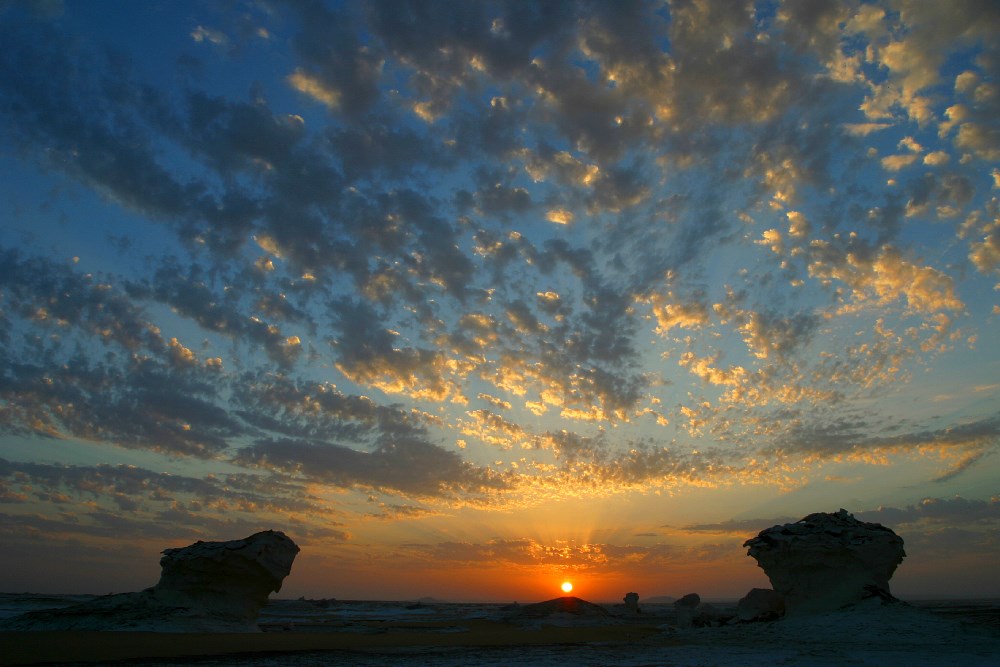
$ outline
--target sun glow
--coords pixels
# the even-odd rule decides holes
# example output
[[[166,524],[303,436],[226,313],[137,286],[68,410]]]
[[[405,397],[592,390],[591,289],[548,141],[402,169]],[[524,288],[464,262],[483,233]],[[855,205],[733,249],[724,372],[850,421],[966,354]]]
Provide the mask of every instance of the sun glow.
[[[573,589],[573,585],[571,582],[567,581],[561,584],[561,588],[564,593],[570,593]]]

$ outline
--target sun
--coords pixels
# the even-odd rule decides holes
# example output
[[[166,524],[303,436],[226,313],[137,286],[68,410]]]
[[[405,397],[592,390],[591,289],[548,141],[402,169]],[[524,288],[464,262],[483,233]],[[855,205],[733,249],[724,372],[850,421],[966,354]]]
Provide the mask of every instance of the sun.
[[[561,588],[564,593],[570,593],[573,589],[573,585],[571,582],[567,581],[561,584]]]

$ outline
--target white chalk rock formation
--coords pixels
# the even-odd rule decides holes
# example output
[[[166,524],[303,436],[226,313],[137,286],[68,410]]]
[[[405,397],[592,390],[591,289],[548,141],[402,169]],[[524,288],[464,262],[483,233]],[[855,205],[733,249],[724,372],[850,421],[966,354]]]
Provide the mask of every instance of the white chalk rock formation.
[[[160,580],[152,590],[156,599],[167,605],[205,610],[206,613],[249,623],[254,623],[262,606],[266,604],[269,594],[280,590],[283,580],[290,572],[293,561],[299,549],[291,539],[278,531],[264,531],[243,539],[221,542],[198,542],[187,547],[167,549],[162,552]]]
[[[638,605],[639,595],[634,592],[629,592],[624,596],[623,600],[625,604],[625,610],[627,615],[635,615],[640,613]]]
[[[66,608],[23,614],[0,623],[2,630],[78,630],[192,632],[257,632],[256,621],[260,608],[265,604],[270,593],[279,591],[299,549],[291,539],[278,531],[264,531],[246,538],[225,542],[199,542],[184,548],[168,549],[163,552],[161,577],[156,586],[139,592],[111,595]]]
[[[795,523],[773,526],[745,542],[749,555],[755,558],[770,580],[775,591],[782,596],[787,614],[834,610],[872,596],[890,599],[889,580],[904,557],[903,540],[891,530],[879,524],[859,521],[842,508],[838,513],[814,513]]]
[[[785,605],[783,596],[772,589],[754,588],[738,601],[737,610],[737,617],[742,621],[761,621],[774,620],[784,615]]]

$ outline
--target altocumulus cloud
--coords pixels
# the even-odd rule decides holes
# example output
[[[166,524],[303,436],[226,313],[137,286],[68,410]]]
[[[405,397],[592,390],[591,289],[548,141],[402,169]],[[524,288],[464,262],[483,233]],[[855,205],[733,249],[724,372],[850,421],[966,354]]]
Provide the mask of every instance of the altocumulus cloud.
[[[994,3],[430,2],[393,0],[224,9],[127,7],[137,39],[159,35],[142,57],[84,7],[71,5],[57,18],[17,4],[0,9],[0,142],[12,181],[0,255],[0,429],[40,451],[56,439],[150,457],[137,469],[6,461],[0,498],[25,514],[82,500],[87,493],[129,517],[202,517],[306,514],[312,536],[345,539],[347,517],[415,518],[466,506],[511,508],[561,497],[742,484],[806,485],[827,465],[935,460],[939,484],[953,484],[989,464],[998,444],[995,386],[931,413],[930,388],[994,366],[998,261],[996,181],[1000,13]],[[520,562],[540,546],[501,541],[462,548]],[[621,561],[663,556],[606,545],[593,553]],[[166,479],[155,462],[204,470]],[[901,407],[903,391],[913,391],[918,407]],[[344,509],[316,489],[342,493]]]

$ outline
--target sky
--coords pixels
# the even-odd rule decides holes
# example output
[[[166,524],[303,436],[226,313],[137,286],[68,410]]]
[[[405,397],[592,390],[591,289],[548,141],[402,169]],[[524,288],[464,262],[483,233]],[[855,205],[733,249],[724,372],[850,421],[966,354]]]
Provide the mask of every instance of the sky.
[[[626,594],[736,598],[769,582],[741,543],[772,525],[842,508],[902,535],[907,555],[891,583],[898,596],[1000,596],[1000,7],[990,0],[571,2],[20,0],[0,2],[0,487],[0,591],[122,593],[156,584],[160,550],[204,540],[234,540],[264,529],[284,530],[302,549],[280,595],[353,599],[544,600],[566,579],[585,600],[619,600]]]

